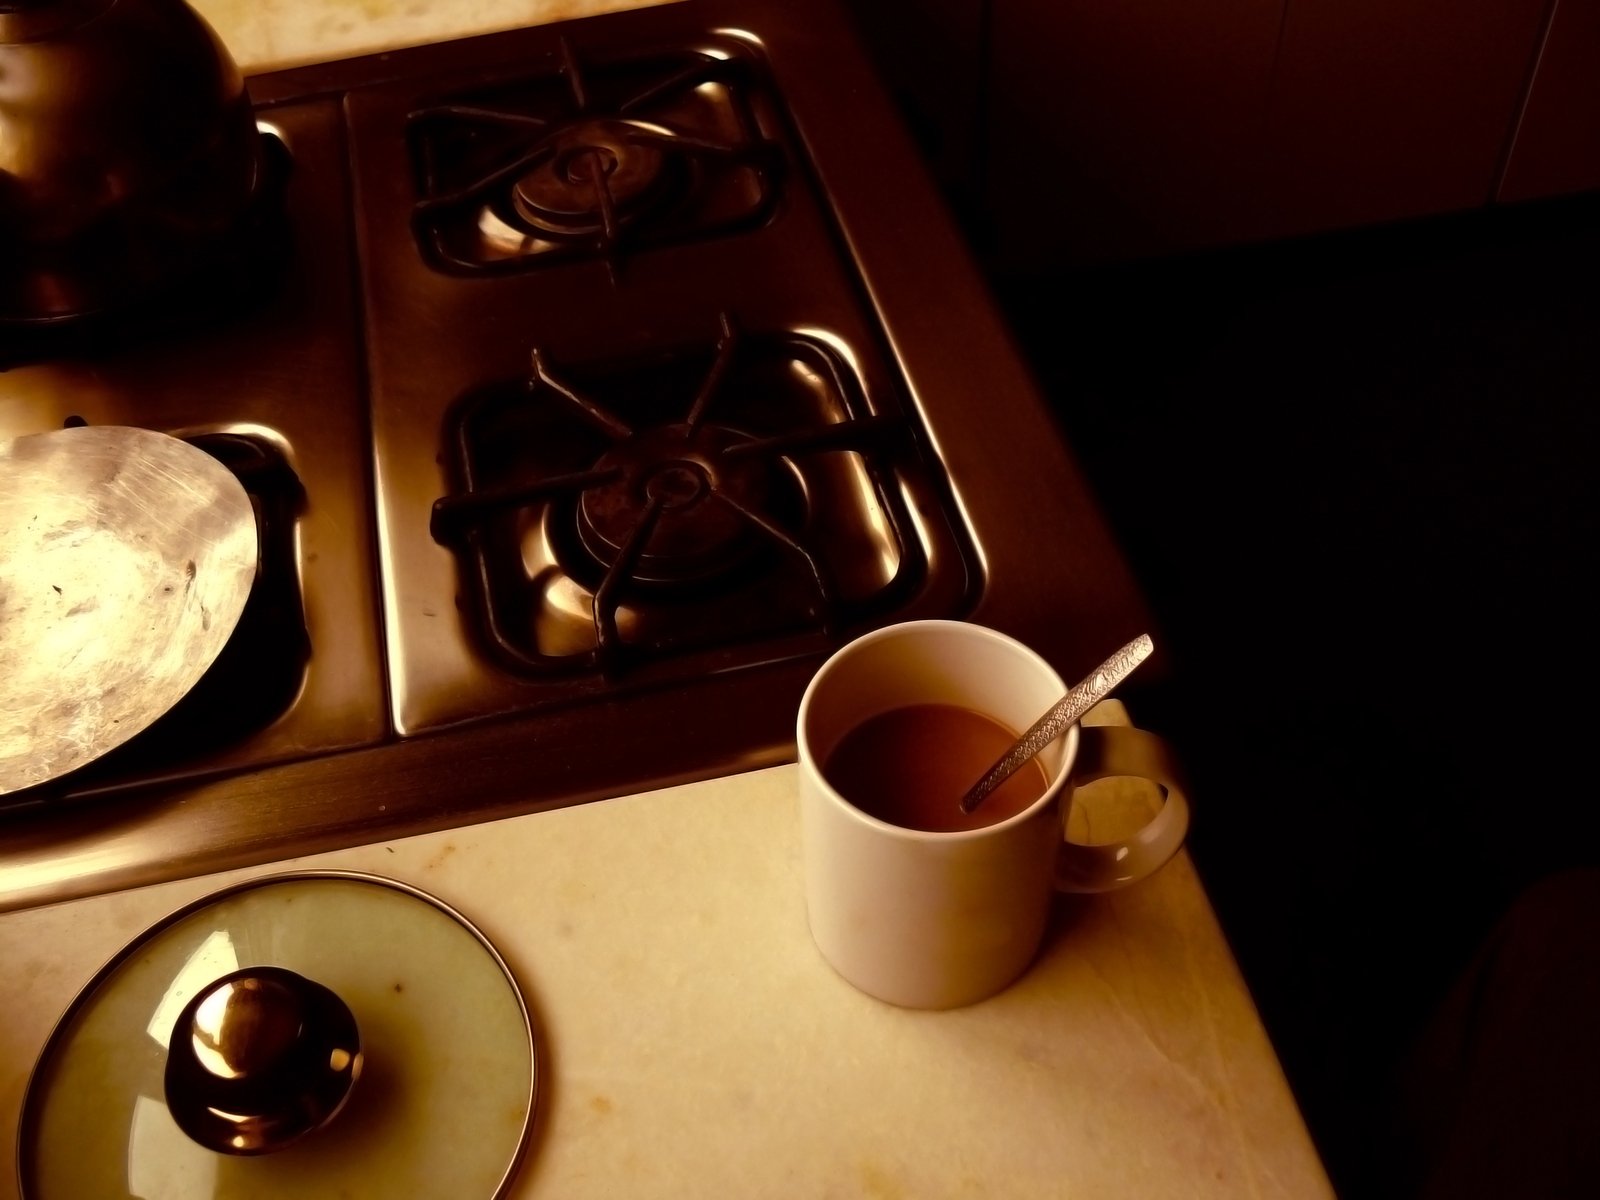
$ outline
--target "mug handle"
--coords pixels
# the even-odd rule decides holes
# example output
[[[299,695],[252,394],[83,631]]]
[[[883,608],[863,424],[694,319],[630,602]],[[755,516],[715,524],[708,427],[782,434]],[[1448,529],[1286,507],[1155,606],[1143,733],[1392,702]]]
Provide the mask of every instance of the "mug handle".
[[[1114,890],[1146,878],[1166,863],[1182,845],[1189,826],[1189,806],[1171,748],[1158,736],[1134,727],[1117,725],[1079,726],[1079,744],[1070,778],[1074,788],[1106,777],[1131,777],[1147,779],[1163,789],[1166,799],[1157,815],[1130,839],[1091,846],[1064,839],[1058,855],[1054,878],[1057,889],[1075,893],[1096,893]]]

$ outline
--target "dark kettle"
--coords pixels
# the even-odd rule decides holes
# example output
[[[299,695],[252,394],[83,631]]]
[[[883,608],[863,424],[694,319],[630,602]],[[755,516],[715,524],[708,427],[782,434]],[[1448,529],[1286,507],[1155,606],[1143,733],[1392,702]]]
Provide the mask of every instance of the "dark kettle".
[[[263,144],[239,68],[208,23],[182,0],[0,0],[0,327],[57,323],[138,304],[177,286],[223,256],[256,204],[265,173]]]

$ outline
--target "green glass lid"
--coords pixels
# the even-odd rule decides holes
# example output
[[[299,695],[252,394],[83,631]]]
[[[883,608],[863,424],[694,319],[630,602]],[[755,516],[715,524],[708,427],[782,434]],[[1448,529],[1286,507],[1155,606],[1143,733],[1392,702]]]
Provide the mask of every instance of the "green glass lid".
[[[18,1169],[23,1200],[200,1200],[391,1196],[489,1200],[505,1195],[529,1140],[537,1088],[537,1058],[528,1008],[503,958],[465,918],[433,897],[394,881],[342,871],[265,876],[215,893],[164,919],[120,951],[76,998],[49,1038],[27,1088],[20,1127]],[[226,1012],[231,1043],[217,1034],[215,1018]],[[195,1108],[193,1077],[210,1087]],[[282,1079],[307,1080],[284,1093]]]

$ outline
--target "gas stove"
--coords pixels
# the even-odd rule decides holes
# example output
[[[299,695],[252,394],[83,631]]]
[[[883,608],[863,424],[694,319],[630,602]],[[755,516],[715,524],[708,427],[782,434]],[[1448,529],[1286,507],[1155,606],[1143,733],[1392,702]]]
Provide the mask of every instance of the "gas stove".
[[[0,377],[0,437],[86,423],[144,425],[191,439],[239,472],[256,507],[264,556],[254,595],[228,649],[187,702],[113,755],[49,787],[0,799],[0,908],[17,907],[659,787],[789,761],[799,693],[829,651],[873,626],[920,617],[971,618],[1027,640],[1070,676],[1150,625],[1135,585],[842,13],[825,4],[689,1],[263,75],[248,81],[259,121],[283,165],[281,241],[245,289],[11,354]]]

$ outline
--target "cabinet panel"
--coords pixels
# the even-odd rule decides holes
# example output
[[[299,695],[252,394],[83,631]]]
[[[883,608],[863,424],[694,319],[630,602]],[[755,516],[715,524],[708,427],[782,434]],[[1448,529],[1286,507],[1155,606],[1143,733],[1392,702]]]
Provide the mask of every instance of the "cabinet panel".
[[[1158,251],[1225,240],[1237,226],[1236,207],[1266,101],[1283,0],[993,0],[992,75],[985,200],[997,226],[996,254],[1002,265],[1028,266],[1035,259],[1059,256],[1094,258]]]
[[[1260,235],[1294,234],[1478,207],[1492,201],[1502,159],[1542,31],[1546,0],[1500,0],[1492,4],[1464,4],[1457,0],[1291,0],[1263,136],[1262,183],[1255,219]]]
[[[1481,207],[1494,201],[1552,0],[1498,0],[1493,4],[1462,4],[1457,0],[1029,0],[993,0],[990,94],[984,129],[984,208],[996,225],[996,265],[1005,270],[1058,259],[1118,257],[1298,235]],[[1600,111],[1600,0],[1563,0],[1502,199],[1596,185]]]
[[[1502,201],[1526,200],[1600,188],[1600,0],[1558,0],[1498,197]]]

